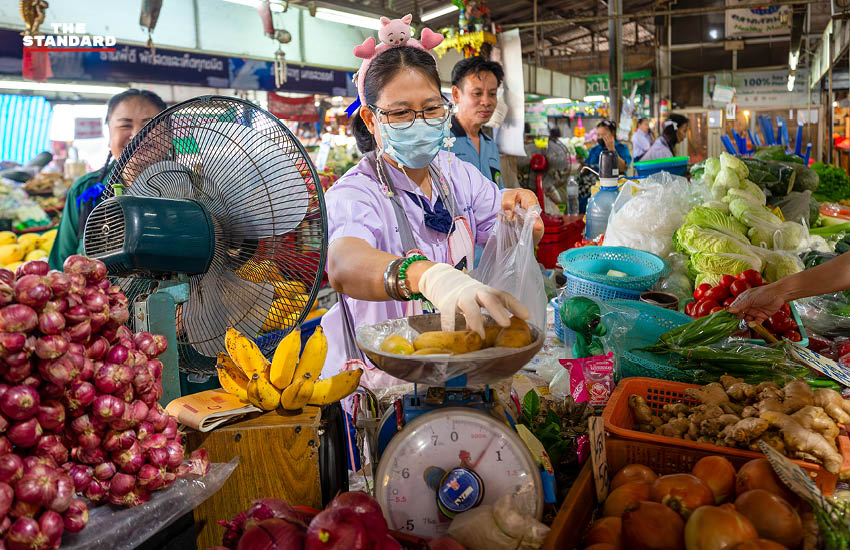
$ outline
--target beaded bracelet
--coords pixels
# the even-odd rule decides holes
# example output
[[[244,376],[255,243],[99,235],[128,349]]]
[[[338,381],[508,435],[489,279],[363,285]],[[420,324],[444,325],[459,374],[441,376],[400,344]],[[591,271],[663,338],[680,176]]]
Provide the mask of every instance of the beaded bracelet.
[[[406,296],[408,300],[421,300],[425,297],[420,293],[412,293],[407,285],[407,271],[410,265],[418,261],[428,261],[428,258],[422,255],[415,254],[406,258],[400,265],[398,275],[398,284],[402,294]]]

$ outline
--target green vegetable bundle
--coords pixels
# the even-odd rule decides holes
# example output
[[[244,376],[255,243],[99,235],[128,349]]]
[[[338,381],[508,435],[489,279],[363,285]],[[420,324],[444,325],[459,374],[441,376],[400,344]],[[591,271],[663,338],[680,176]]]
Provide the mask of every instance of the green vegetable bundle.
[[[837,167],[819,162],[813,164],[812,168],[819,178],[819,183],[815,197],[821,200],[836,202],[843,199],[850,197],[850,177],[841,169]]]
[[[780,161],[799,164],[803,164],[803,159],[793,154],[788,154],[783,145],[776,145],[774,146],[768,146],[760,148],[752,155],[756,159],[768,161]]]
[[[658,354],[673,353],[683,349],[710,345],[730,336],[738,330],[740,320],[727,311],[723,310],[710,315],[700,318],[662,334],[656,344],[639,350]]]

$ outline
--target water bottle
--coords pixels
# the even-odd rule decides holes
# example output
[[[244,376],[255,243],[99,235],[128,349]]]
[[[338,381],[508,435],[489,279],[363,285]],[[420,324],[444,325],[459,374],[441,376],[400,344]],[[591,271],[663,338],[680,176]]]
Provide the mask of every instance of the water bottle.
[[[606,232],[608,220],[614,203],[619,193],[616,185],[612,187],[603,186],[592,196],[588,202],[586,213],[586,237],[589,241],[595,239]]]
[[[575,177],[571,176],[568,180],[567,187],[567,205],[566,214],[569,216],[575,216],[579,215],[579,188],[578,183]]]

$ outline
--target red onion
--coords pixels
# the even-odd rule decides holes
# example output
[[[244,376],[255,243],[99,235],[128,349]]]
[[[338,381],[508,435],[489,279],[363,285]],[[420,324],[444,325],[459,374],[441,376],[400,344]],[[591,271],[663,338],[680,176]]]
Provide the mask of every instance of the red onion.
[[[60,312],[54,311],[43,311],[39,317],[38,323],[39,329],[43,334],[52,335],[57,335],[62,332],[66,325],[65,317]]]
[[[134,442],[132,446],[128,449],[111,454],[113,459],[122,473],[131,474],[137,473],[145,461],[144,459],[144,455],[141,448],[137,442]]]
[[[110,347],[105,356],[105,362],[118,365],[122,365],[128,363],[129,353],[128,348],[122,345],[115,345]]]
[[[52,510],[61,513],[65,512],[70,505],[74,497],[75,487],[73,480],[68,474],[60,474],[57,483],[57,496],[52,500],[48,506]]]
[[[149,392],[153,388],[154,382],[154,377],[150,369],[146,363],[143,367],[137,368],[132,382],[135,389],[138,393],[143,394]]]
[[[42,309],[41,312],[54,312],[63,313],[67,310],[69,306],[68,302],[66,298],[63,297],[48,301]]]
[[[154,335],[154,342],[156,346],[156,355],[159,356],[167,350],[168,346],[168,341],[165,335]]]
[[[190,461],[191,473],[196,475],[203,476],[210,472],[211,462],[209,458],[208,452],[203,448],[193,451],[190,455]]]
[[[31,455],[23,458],[24,471],[25,473],[32,470],[50,473],[59,468],[57,464],[50,456],[39,456]]]
[[[92,271],[91,275],[87,275],[88,282],[92,283],[96,283],[104,279],[107,275],[107,270],[106,266],[101,260],[91,259],[92,265]]]
[[[34,446],[43,433],[42,429],[36,418],[30,418],[29,420],[21,421],[14,423],[7,432],[7,436],[13,445],[24,448],[28,448]]]
[[[340,494],[332,500],[328,507],[329,509],[340,508],[348,508],[355,512],[366,529],[367,535],[372,542],[376,544],[380,541],[385,538],[388,532],[388,528],[381,509],[376,500],[367,493],[360,491],[353,491]]]
[[[76,380],[80,373],[85,367],[86,358],[81,354],[70,351],[64,356],[68,359],[71,366],[72,379]]]
[[[166,444],[165,448],[168,454],[167,468],[170,470],[174,470],[182,463],[184,456],[184,451],[183,446],[178,440],[169,440]]]
[[[94,503],[102,502],[106,497],[110,488],[110,481],[100,481],[95,479],[90,482],[84,493],[85,498],[86,498]]]
[[[86,525],[88,521],[88,507],[85,502],[80,499],[74,499],[67,510],[64,515],[64,527],[66,531],[73,533],[81,531]]]
[[[85,305],[80,304],[75,306],[69,307],[64,313],[66,320],[71,323],[78,323],[89,320],[90,316],[90,312]]]
[[[48,542],[46,537],[41,533],[39,525],[32,517],[19,517],[11,526],[5,540],[8,550],[29,550],[46,548]]]
[[[17,268],[15,274],[18,280],[25,276],[32,275],[42,277],[47,275],[49,271],[49,265],[47,261],[41,260],[33,260],[24,263]]]
[[[366,529],[355,512],[349,508],[328,508],[315,516],[308,527],[305,544],[305,550],[316,550],[326,548],[369,548],[368,534]]]
[[[13,484],[22,477],[24,465],[21,457],[16,454],[9,453],[0,457],[0,482]]]
[[[164,484],[164,478],[161,469],[151,464],[144,464],[139,471],[137,475],[137,482],[138,486],[149,491],[156,491],[162,488]]]
[[[149,332],[142,331],[135,334],[133,340],[137,349],[146,355],[152,356],[156,356],[156,346],[153,339],[153,335]]]
[[[36,275],[24,275],[16,281],[14,286],[16,299],[18,303],[23,304],[35,309],[39,309],[47,303],[52,298],[52,293],[49,287],[45,284],[40,276]]]
[[[161,399],[163,391],[161,382],[155,382],[153,388],[148,392],[144,394],[139,396],[140,400],[141,400],[150,407]]]
[[[69,276],[59,271],[53,270],[48,272],[46,277],[47,283],[51,290],[55,298],[60,298],[65,296],[70,291],[71,285],[71,280]]]
[[[0,517],[5,517],[12,505],[14,498],[14,490],[9,484],[5,483],[0,483]]]
[[[72,384],[65,394],[66,401],[72,414],[78,413],[83,414],[87,407],[92,404],[96,396],[96,392],[95,388],[91,383],[84,381],[79,381]]]
[[[116,396],[122,399],[125,403],[130,404],[135,400],[135,393],[133,388],[131,384],[125,385],[115,393]],[[123,420],[126,420],[127,427],[133,426],[133,425],[128,414]]]
[[[3,377],[6,381],[16,385],[21,383],[25,379],[33,373],[32,363],[27,359],[20,363],[13,365],[9,364],[9,367]],[[19,352],[19,354],[24,354],[24,352]],[[12,355],[18,355],[17,353]]]
[[[150,464],[158,468],[163,469],[167,467],[168,461],[168,454],[167,450],[163,447],[159,448],[153,448],[149,449],[146,453],[147,458]]]
[[[100,335],[104,338],[110,343],[113,343],[117,338],[117,331],[118,327],[108,324],[100,331]]]
[[[110,453],[121,450],[120,440],[119,436],[121,432],[119,430],[111,429],[104,435],[101,446],[106,451]]]
[[[23,304],[11,304],[0,309],[0,331],[5,332],[30,332],[37,326],[38,320],[38,314],[30,307]]]
[[[92,379],[97,365],[98,366],[103,363],[98,362],[96,363],[89,359],[85,357],[82,367],[79,372],[77,376],[77,381],[87,381]]]
[[[6,417],[16,420],[24,420],[32,417],[37,413],[40,402],[39,394],[34,388],[23,385],[20,385],[9,388],[0,398],[0,409]]]
[[[73,342],[85,343],[89,341],[92,332],[91,321],[87,319],[88,320],[83,321],[71,326],[68,331],[68,335]]]
[[[117,469],[116,465],[112,462],[104,462],[95,466],[93,472],[94,478],[103,481],[109,480],[117,473]]]
[[[12,368],[19,367],[23,367],[29,363],[30,358],[30,354],[26,348],[22,350],[17,352],[7,354],[3,359],[3,362],[7,365]]]
[[[110,482],[110,487],[109,491],[110,495],[121,496],[125,495],[131,491],[132,491],[135,486],[136,479],[134,476],[124,473],[119,472],[114,475]]]
[[[102,438],[96,431],[86,431],[78,436],[77,441],[81,449],[90,451],[99,448],[102,443]],[[88,461],[83,461],[87,463],[92,463]]]
[[[27,503],[16,499],[13,503],[12,507],[9,512],[9,516],[16,518],[27,517],[34,518],[41,509],[41,505]]]
[[[78,493],[84,491],[94,477],[94,469],[90,466],[79,464],[73,464],[70,469],[69,474],[74,484],[75,489]]]
[[[105,308],[108,312],[109,306],[109,302],[108,298],[104,292],[96,288],[88,287],[83,294],[84,303],[90,312],[102,312]]]
[[[64,427],[66,416],[64,407],[58,400],[49,400],[41,402],[36,417],[43,429],[50,430],[55,430]]]
[[[43,378],[34,376],[30,378],[36,378],[41,382],[38,388],[39,394],[42,402],[57,399],[61,399],[65,392],[65,388],[61,388],[53,384],[46,381]]]
[[[131,429],[126,429],[118,433],[119,441],[119,449],[124,450],[130,449],[135,445],[137,441],[137,437],[135,432]]]
[[[80,274],[86,277],[93,272],[94,268],[92,260],[82,255],[75,254],[66,258],[63,264],[63,271],[66,273],[73,273]]]
[[[67,352],[69,343],[67,339],[57,331],[57,333],[45,333],[46,335],[39,338],[36,343],[35,353],[38,357],[44,359],[54,359],[58,358]],[[61,319],[61,314],[57,314]]]
[[[110,494],[109,497],[109,502],[117,506],[130,507],[138,506],[150,500],[151,496],[150,492],[146,491],[143,489],[137,487],[125,495],[121,496]]]
[[[42,383],[41,379],[35,376],[30,375],[21,382],[21,384],[38,390]],[[39,391],[40,397],[42,392]]]
[[[161,433],[166,436],[167,439],[171,440],[177,438],[177,421],[175,417],[169,415],[168,420],[166,426]]]
[[[162,433],[157,433],[147,438],[141,442],[142,449],[146,451],[159,448],[164,448],[168,442],[168,438]]]
[[[109,342],[103,336],[93,340],[85,350],[85,357],[95,361],[101,360],[109,349]]]
[[[4,436],[0,436],[0,456],[5,455],[12,452],[12,445],[10,441]]]
[[[116,333],[116,340],[122,340],[127,341],[121,345],[124,345],[129,348],[133,348],[132,340],[134,335],[132,331],[126,326],[122,325],[123,326],[118,327]]]
[[[116,304],[109,307],[109,322],[113,323],[117,325],[123,325],[129,321],[130,315],[129,308],[125,305]]]
[[[159,360],[154,359],[147,361],[147,365],[155,381],[161,378],[163,365]]]
[[[137,439],[141,442],[156,433],[151,423],[146,420],[142,420],[136,429]],[[0,449],[0,453],[2,453],[2,449]]]
[[[150,407],[146,420],[151,423],[155,431],[159,432],[163,430],[168,423],[169,416],[161,406],[157,403]]]
[[[68,352],[79,355],[85,357],[85,347],[83,344],[75,342],[70,342],[68,348]]]
[[[272,518],[254,524],[247,529],[239,540],[238,549],[243,550],[259,548],[286,548],[299,549],[304,548],[305,535],[302,527],[282,519]],[[336,548],[361,548],[352,546],[336,546]]]
[[[84,414],[74,419],[70,424],[70,430],[75,434],[79,435],[87,431],[96,431],[96,428],[93,423],[90,415]]]
[[[125,403],[119,399],[111,395],[103,395],[96,397],[92,405],[92,411],[93,417],[107,423],[120,418],[124,411]]]
[[[0,433],[5,433],[8,429],[8,428],[11,424],[11,422],[5,416],[0,413]]]
[[[57,386],[63,388],[74,379],[74,369],[68,354],[66,354],[54,360],[43,360],[39,362],[39,372],[44,379]]]
[[[100,290],[105,292],[112,286],[110,281],[107,279],[103,279],[95,283],[94,282],[94,287],[99,289]]]
[[[102,448],[96,447],[98,448],[79,448],[79,452],[77,454],[77,460],[84,464],[94,465],[102,463],[108,456]]]
[[[106,363],[94,372],[93,381],[97,389],[101,392],[110,394],[116,392],[124,383],[123,379],[124,375],[121,371],[121,365],[110,363]]]
[[[14,353],[23,350],[26,343],[27,335],[22,333],[6,332],[2,332],[0,335],[0,356],[5,356],[10,353]]]
[[[4,306],[15,302],[15,291],[13,287],[14,282],[8,283],[4,281],[0,281],[0,306]]]
[[[55,472],[51,471],[46,467],[43,466],[39,468],[34,468],[26,472],[22,478],[15,485],[15,498],[26,503],[44,506],[48,505],[56,497],[57,491],[57,481],[58,477]]]
[[[15,279],[15,273],[10,270],[4,268],[0,268],[0,281],[5,282],[10,284],[14,283]]]
[[[46,456],[52,458],[57,464],[61,464],[67,461],[69,453],[67,448],[62,443],[58,435],[52,434],[43,435],[37,442],[35,452],[37,456]]]
[[[54,546],[58,548],[64,529],[64,521],[62,517],[57,511],[49,510],[43,512],[39,519],[39,525],[42,536],[46,537],[49,546]]]

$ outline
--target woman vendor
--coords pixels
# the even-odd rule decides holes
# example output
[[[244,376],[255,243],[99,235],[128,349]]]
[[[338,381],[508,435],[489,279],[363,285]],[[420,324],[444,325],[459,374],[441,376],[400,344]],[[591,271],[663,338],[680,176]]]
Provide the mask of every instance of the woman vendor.
[[[597,126],[596,130],[597,134],[597,144],[588,151],[588,155],[584,163],[589,166],[598,167],[601,154],[606,149],[617,153],[618,167],[620,174],[624,174],[629,165],[632,163],[632,156],[626,144],[616,140],[616,134],[617,128],[615,123],[610,120],[602,120]]]
[[[107,107],[106,122],[109,129],[109,153],[102,169],[87,174],[78,179],[69,190],[54,245],[49,256],[49,264],[52,269],[61,270],[65,259],[70,255],[82,253],[83,244],[82,238],[86,220],[98,202],[114,166],[113,158],[118,158],[130,141],[150,120],[167,107],[166,103],[156,94],[147,90],[129,89],[110,98]]]
[[[322,325],[328,336],[329,348],[323,376],[328,377],[347,367],[346,339],[353,328],[429,311],[431,305],[441,312],[443,330],[452,330],[456,311],[464,315],[470,328],[483,335],[482,306],[501,326],[508,326],[511,313],[527,320],[529,312],[516,298],[480,283],[465,273],[466,268],[471,268],[475,243],[484,246],[501,210],[511,217],[515,206],[527,209],[538,204],[534,193],[520,188],[502,191],[474,167],[441,148],[450,143],[448,124],[452,106],[440,93],[440,79],[434,58],[426,50],[404,45],[385,50],[360,67],[365,72],[358,86],[360,109],[354,118],[353,129],[364,158],[336,182],[326,195],[329,243],[327,269],[331,286],[340,293],[340,301],[323,317]],[[373,389],[405,383],[367,365],[360,383]],[[538,218],[533,232],[537,242],[542,237],[543,223]]]
[[[689,120],[684,116],[679,114],[673,113],[664,121],[661,135],[656,139],[652,146],[640,160],[645,161],[672,158],[674,155],[673,150],[676,144],[687,138]]]

